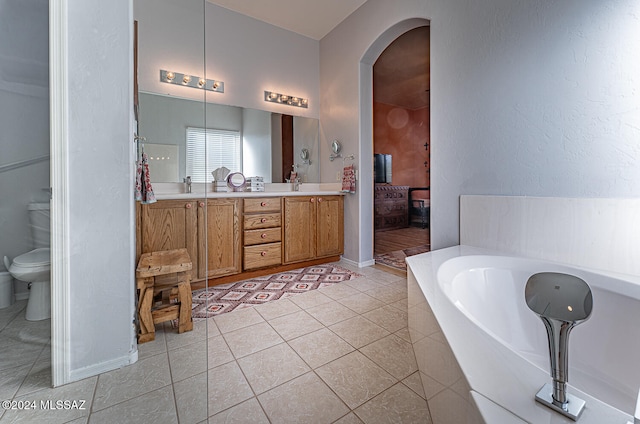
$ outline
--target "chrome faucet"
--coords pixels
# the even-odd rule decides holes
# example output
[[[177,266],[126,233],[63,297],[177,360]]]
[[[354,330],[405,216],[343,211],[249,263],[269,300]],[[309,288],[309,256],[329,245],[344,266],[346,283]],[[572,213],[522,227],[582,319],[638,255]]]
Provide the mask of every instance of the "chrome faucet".
[[[186,193],[191,193],[192,191],[192,183],[191,178],[192,177],[188,176],[182,179],[186,186]]]
[[[567,393],[566,387],[568,380],[568,344],[570,331],[577,325],[587,320],[591,315],[593,303],[591,290],[586,282],[578,277],[566,274],[550,272],[536,273],[528,279],[525,289],[525,299],[529,308],[540,317],[544,324],[547,332],[553,385],[546,383],[535,396],[537,401],[576,421],[584,409],[585,401]]]

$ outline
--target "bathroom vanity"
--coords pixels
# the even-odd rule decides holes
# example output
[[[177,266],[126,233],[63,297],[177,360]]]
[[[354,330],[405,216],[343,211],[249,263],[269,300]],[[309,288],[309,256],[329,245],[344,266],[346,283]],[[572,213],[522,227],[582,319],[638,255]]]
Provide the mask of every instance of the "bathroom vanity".
[[[344,248],[344,198],[338,191],[301,191],[297,192],[233,192],[189,194],[184,193],[157,195],[158,201],[152,204],[136,204],[137,224],[136,263],[142,254],[154,251],[186,248],[192,260],[192,289],[204,287],[206,282],[210,285],[222,284],[307,266],[339,260]]]

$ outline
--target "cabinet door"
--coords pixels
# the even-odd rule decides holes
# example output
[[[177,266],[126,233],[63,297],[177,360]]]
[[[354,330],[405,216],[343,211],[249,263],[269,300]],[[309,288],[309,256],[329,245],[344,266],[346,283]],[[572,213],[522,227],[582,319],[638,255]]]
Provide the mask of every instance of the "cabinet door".
[[[344,250],[344,225],[343,196],[319,196],[317,199],[317,232],[316,257],[322,257],[342,254]]]
[[[297,196],[284,198],[284,263],[291,263],[311,259],[315,257],[316,236],[316,198],[307,196]]]
[[[200,278],[217,277],[239,273],[241,269],[241,260],[240,199],[232,199],[208,199],[204,208],[205,202],[201,201],[198,208],[198,220],[200,247],[200,256],[198,274]]]
[[[140,238],[139,244],[141,248],[141,253],[148,253],[156,251],[169,250],[181,248],[186,248],[190,256],[193,265],[192,278],[196,279],[196,272],[198,260],[197,227],[197,202],[188,200],[161,200],[152,204],[141,205],[140,211],[141,215],[140,220],[141,230],[139,234]]]

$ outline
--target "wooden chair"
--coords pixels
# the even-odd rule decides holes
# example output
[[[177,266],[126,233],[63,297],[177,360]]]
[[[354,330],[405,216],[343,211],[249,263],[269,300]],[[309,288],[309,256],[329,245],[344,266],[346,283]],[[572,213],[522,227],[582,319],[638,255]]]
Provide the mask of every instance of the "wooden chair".
[[[136,282],[138,293],[138,305],[137,309],[139,326],[138,333],[138,343],[144,343],[155,339],[155,324],[166,321],[179,319],[178,332],[182,333],[193,329],[192,314],[191,272],[192,268],[192,262],[186,249],[177,249],[143,254],[140,258],[136,271]]]

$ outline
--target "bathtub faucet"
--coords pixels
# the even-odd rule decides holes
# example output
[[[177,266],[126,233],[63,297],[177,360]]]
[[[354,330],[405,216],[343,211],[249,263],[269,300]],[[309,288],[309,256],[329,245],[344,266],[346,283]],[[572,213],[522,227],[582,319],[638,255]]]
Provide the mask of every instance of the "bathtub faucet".
[[[534,274],[528,279],[525,289],[525,299],[529,308],[540,317],[544,324],[547,332],[550,358],[552,384],[546,383],[535,396],[537,401],[574,420],[578,419],[584,408],[585,404],[584,400],[567,393],[566,387],[568,380],[568,344],[570,331],[577,325],[585,321],[590,317],[593,303],[591,290],[585,281],[575,276],[560,273],[548,272]]]

